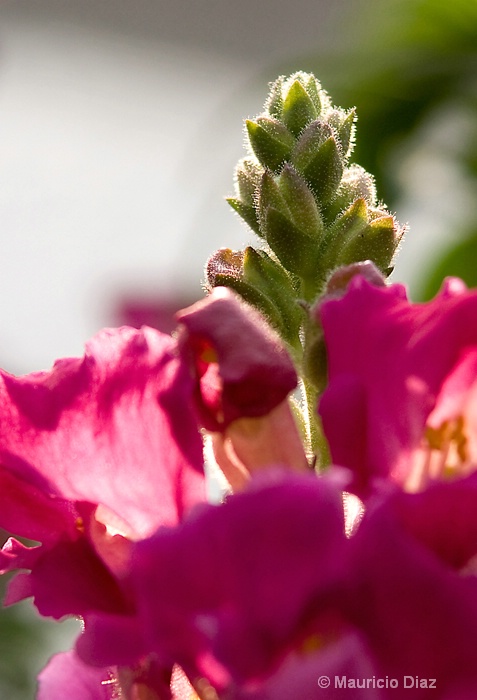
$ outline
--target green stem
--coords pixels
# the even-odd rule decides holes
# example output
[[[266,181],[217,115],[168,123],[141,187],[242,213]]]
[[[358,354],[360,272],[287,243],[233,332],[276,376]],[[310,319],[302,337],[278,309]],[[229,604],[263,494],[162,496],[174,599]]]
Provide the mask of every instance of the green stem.
[[[319,394],[318,390],[309,382],[303,379],[303,389],[305,408],[305,414],[307,422],[307,431],[309,446],[309,451],[314,461],[316,457],[317,467],[319,471],[325,469],[330,463],[330,456],[328,443],[324,435],[317,409]]]

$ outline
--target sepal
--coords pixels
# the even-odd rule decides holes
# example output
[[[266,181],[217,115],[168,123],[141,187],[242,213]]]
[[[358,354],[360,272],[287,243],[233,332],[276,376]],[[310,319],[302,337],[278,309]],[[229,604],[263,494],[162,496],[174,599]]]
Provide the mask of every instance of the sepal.
[[[278,172],[283,164],[289,157],[295,142],[294,137],[284,125],[276,119],[264,115],[257,118],[256,121],[246,120],[246,127],[251,147],[254,153],[262,165],[274,172]]]

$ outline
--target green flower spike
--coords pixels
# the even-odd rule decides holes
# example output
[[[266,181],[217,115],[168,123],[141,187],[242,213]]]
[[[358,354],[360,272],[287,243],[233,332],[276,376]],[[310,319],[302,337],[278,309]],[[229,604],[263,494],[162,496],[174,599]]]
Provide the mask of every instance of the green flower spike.
[[[377,202],[373,178],[357,165],[348,163],[353,148],[355,117],[354,110],[346,111],[332,106],[330,98],[313,75],[299,71],[288,78],[280,77],[271,86],[264,113],[246,123],[250,154],[236,166],[236,196],[228,200],[232,207],[268,245],[268,252],[278,260],[289,274],[298,277],[301,297],[311,303],[321,292],[331,272],[341,265],[370,258],[383,272],[389,270],[402,234],[394,218]]]
[[[222,285],[231,287],[248,302],[258,308],[281,335],[295,359],[303,384],[307,407],[311,450],[321,453],[322,463],[326,461],[326,450],[316,420],[316,399],[326,384],[326,353],[322,333],[309,313],[310,307],[327,293],[327,283],[339,267],[370,260],[385,277],[392,269],[392,261],[405,231],[377,198],[373,177],[358,165],[349,162],[353,150],[356,115],[354,110],[344,110],[333,106],[329,97],[313,75],[298,71],[288,78],[280,77],[272,84],[262,114],[245,122],[249,153],[237,166],[235,174],[236,196],[228,198],[230,205],[261,239],[261,248],[248,247],[243,253],[221,248],[207,263],[207,288]]]

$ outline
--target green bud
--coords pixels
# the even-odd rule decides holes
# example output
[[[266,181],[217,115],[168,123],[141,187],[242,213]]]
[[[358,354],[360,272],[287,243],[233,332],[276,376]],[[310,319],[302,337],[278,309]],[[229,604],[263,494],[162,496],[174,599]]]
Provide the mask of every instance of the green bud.
[[[312,193],[306,183],[303,177],[297,173],[295,169],[290,165],[286,164],[281,173],[279,179],[279,189],[290,211],[293,222],[302,232],[315,239],[319,238],[323,231],[323,223],[320,212]]]
[[[333,197],[340,183],[343,170],[343,165],[341,160],[340,153],[334,138],[332,136],[322,144],[308,164],[302,171],[303,175],[313,191],[320,204],[325,204]]]
[[[234,251],[227,248],[216,250],[206,263],[206,283],[209,289],[219,286],[224,286],[234,290],[249,303],[259,309],[276,328],[281,332],[283,331],[283,321],[278,310],[270,297],[256,285],[245,279],[244,263],[245,255],[242,251]]]
[[[376,201],[376,190],[373,177],[359,165],[354,164],[345,169],[339,186],[336,195],[323,212],[324,216],[328,222],[334,221],[337,216],[351,205],[356,199],[361,198],[365,200],[370,206],[374,206]],[[368,212],[370,216],[370,210]]]
[[[373,221],[367,226],[365,230],[349,242],[342,251],[339,262],[344,264],[348,264],[355,261],[372,260],[381,271],[386,270],[390,264],[396,250],[398,242],[396,234],[396,228],[393,216],[384,216]]]
[[[256,209],[253,205],[244,204],[240,199],[229,197],[225,199],[235,211],[250,227],[258,236],[263,237],[260,227]]]
[[[282,116],[283,106],[283,95],[282,90],[285,77],[281,76],[270,85],[269,95],[265,104],[265,109],[270,115],[270,116],[280,120]]]
[[[267,241],[285,268],[291,272],[303,278],[309,277],[315,267],[317,247],[315,241],[305,234],[278,210],[273,207],[269,207],[266,212],[264,223]]]
[[[266,236],[266,224],[265,220],[268,209],[272,207],[278,210],[287,218],[292,220],[291,212],[273,176],[270,172],[266,171],[263,175],[257,192],[256,207],[262,232],[264,231]]]
[[[319,120],[315,120],[306,128],[300,136],[291,154],[291,161],[300,172],[303,172],[312,160],[314,156],[319,149],[329,138],[333,136],[333,130],[327,123]]]
[[[288,159],[295,143],[293,136],[283,124],[277,120],[267,116],[260,116],[254,121],[250,120],[246,120],[246,126],[248,133],[250,144],[257,158],[263,166],[275,172],[279,171],[284,161]]]
[[[249,158],[243,158],[237,165],[235,173],[235,181],[237,193],[240,200],[245,204],[254,206],[256,192],[263,174],[263,169],[258,162]]]
[[[282,117],[283,121],[289,130],[294,136],[298,137],[308,124],[317,117],[317,111],[315,105],[302,84],[299,80],[295,80],[288,90],[283,103]]]
[[[368,211],[366,201],[360,197],[344,212],[339,216],[327,231],[320,247],[320,255],[319,260],[321,277],[326,277],[329,271],[344,263],[342,262],[342,252],[349,241],[362,234],[368,225]]]
[[[322,111],[323,107],[325,107],[327,103],[327,96],[320,84],[313,74],[307,74],[302,74],[305,88],[308,95],[314,104],[317,116],[319,116]],[[300,74],[298,74],[299,80],[300,78]]]
[[[295,301],[295,291],[290,277],[283,267],[269,256],[265,251],[247,247],[245,251],[243,261],[244,279],[272,299],[280,313],[282,321],[282,335],[293,346],[300,347],[299,333],[302,317],[302,311]]]
[[[354,136],[356,117],[356,113],[354,109],[349,112],[339,109],[334,109],[329,113],[327,118],[328,122],[335,132],[336,136],[342,155],[346,158],[350,156],[354,146]]]

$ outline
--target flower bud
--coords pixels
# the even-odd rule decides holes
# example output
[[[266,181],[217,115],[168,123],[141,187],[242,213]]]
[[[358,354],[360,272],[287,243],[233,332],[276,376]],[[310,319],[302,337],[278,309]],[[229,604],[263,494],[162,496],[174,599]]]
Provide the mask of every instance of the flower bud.
[[[244,262],[245,254],[241,251],[234,251],[227,248],[223,248],[216,251],[209,259],[206,264],[206,284],[210,292],[214,287],[226,287],[236,292],[247,302],[259,310],[277,330],[281,330],[283,321],[272,299],[257,285],[245,279]]]
[[[236,189],[238,197],[244,204],[253,206],[256,192],[263,174],[263,169],[258,162],[250,158],[243,158],[237,165],[235,173],[235,179]]]
[[[376,286],[386,286],[385,278],[372,261],[366,260],[337,268],[330,277],[327,283],[325,291],[319,302],[318,306],[323,303],[333,298],[341,298],[345,293],[350,281],[357,275],[360,275]],[[317,309],[312,310],[312,315],[317,316]]]
[[[279,171],[285,160],[289,158],[290,154],[295,143],[293,136],[285,126],[277,120],[264,115],[257,118],[256,121],[246,120],[246,126],[251,147],[257,158],[263,166],[275,172]]]
[[[271,116],[279,120],[282,118],[283,106],[283,92],[282,92],[284,81],[284,77],[280,75],[274,82],[270,83],[270,89],[269,94],[264,106],[266,112]]]
[[[348,208],[354,202],[360,198],[364,199],[369,206],[374,206],[376,202],[376,189],[373,177],[359,165],[354,164],[345,169],[339,186],[336,195],[326,208],[324,214],[329,222],[334,221],[338,215]]]
[[[311,161],[316,153],[326,140],[333,136],[333,131],[329,124],[320,120],[315,120],[304,130],[297,141],[292,153],[291,158],[292,163],[300,172],[304,171]]]
[[[239,199],[232,197],[227,197],[226,200],[234,210],[248,225],[259,237],[264,237],[264,235],[261,231],[256,209],[253,205],[245,204]]]
[[[279,189],[290,211],[294,223],[302,232],[316,240],[320,237],[323,231],[323,222],[315,199],[304,179],[291,165],[286,164],[281,173],[279,179]]]
[[[354,136],[356,117],[356,113],[354,109],[347,112],[340,109],[334,109],[328,114],[327,121],[333,129],[342,154],[345,157],[349,157],[354,147]]]
[[[317,117],[317,111],[314,103],[305,88],[299,80],[295,80],[289,88],[283,103],[282,117],[283,121],[291,133],[297,138],[307,125]]]

